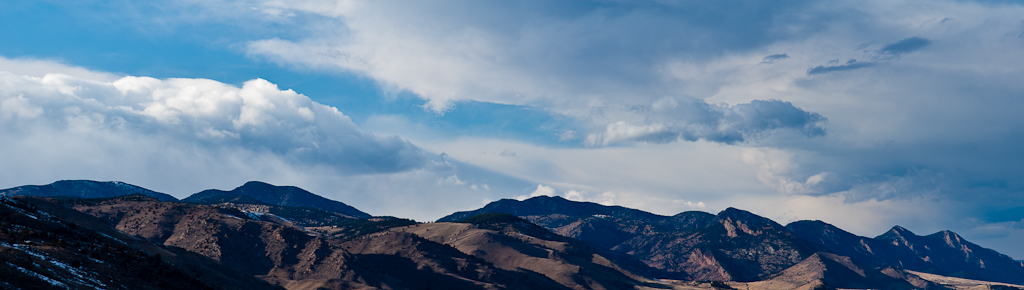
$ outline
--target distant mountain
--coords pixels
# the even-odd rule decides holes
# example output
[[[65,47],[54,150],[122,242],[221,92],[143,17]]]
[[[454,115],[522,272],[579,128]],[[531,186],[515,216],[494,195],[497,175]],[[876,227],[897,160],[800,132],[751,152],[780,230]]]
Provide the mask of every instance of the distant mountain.
[[[829,224],[819,221],[799,221],[787,225],[788,229],[803,238],[816,243],[826,248],[831,252],[851,257],[873,267],[895,266],[906,269],[955,277],[1019,284],[1024,284],[1024,266],[1021,262],[992,250],[981,247],[965,240],[960,236],[950,231],[942,231],[926,236],[919,236],[900,226],[895,226],[889,231],[875,238],[869,238],[857,236]]]
[[[244,200],[248,202],[256,201],[268,204],[285,206],[314,208],[339,213],[357,218],[370,218],[370,215],[344,203],[328,199],[294,186],[277,186],[257,181],[251,181],[230,191],[211,189],[194,194],[181,201],[204,204],[210,204],[236,200]]]
[[[162,201],[177,201],[178,199],[170,195],[157,192],[137,186],[117,181],[111,181],[105,182],[86,180],[62,180],[46,185],[29,185],[0,190],[0,196],[16,196],[20,195],[27,196],[52,197],[62,196],[82,198],[106,198],[139,194],[152,197]]]
[[[108,226],[98,219],[36,197],[0,198],[0,282],[0,289],[231,289],[238,290],[281,289],[255,277],[224,266],[206,257],[173,247],[165,247],[127,235]]]
[[[775,222],[748,212],[732,208],[727,209],[716,215],[703,212],[686,212],[673,216],[662,216],[633,209],[615,206],[605,206],[595,203],[570,201],[560,197],[542,196],[521,201],[505,199],[491,203],[480,209],[467,212],[460,212],[444,217],[438,221],[452,221],[472,215],[486,213],[504,213],[516,215],[546,228],[558,234],[579,239],[632,256],[650,266],[677,274],[676,279],[728,281],[757,281],[790,267],[818,252],[822,247],[797,237]]]
[[[570,201],[560,197],[540,196],[521,201],[512,199],[503,199],[487,204],[483,208],[471,211],[457,212],[442,218],[437,222],[453,222],[485,213],[505,213],[520,216],[539,216],[555,214],[575,217],[601,215],[648,221],[653,220],[662,220],[662,216],[639,210],[617,206],[606,206],[590,202],[580,202]]]

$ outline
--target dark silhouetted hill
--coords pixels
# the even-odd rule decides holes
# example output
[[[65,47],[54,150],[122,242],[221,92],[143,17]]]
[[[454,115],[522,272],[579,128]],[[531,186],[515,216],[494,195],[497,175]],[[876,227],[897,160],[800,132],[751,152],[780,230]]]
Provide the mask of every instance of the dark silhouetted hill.
[[[277,186],[257,181],[251,181],[230,191],[225,191],[213,189],[205,190],[190,196],[181,201],[205,204],[218,203],[233,200],[245,199],[241,196],[250,197],[256,201],[268,204],[297,207],[307,207],[331,211],[358,218],[370,218],[370,215],[344,203],[328,199],[297,187],[291,186]]]

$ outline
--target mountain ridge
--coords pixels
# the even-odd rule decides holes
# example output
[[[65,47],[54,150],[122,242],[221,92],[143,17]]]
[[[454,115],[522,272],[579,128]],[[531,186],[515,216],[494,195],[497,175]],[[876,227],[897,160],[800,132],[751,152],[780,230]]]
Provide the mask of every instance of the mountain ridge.
[[[670,216],[663,216],[621,207],[604,207],[594,203],[570,201],[560,197],[536,197],[522,201],[503,199],[471,211],[457,212],[438,220],[447,221],[471,214],[498,212],[516,215],[564,236],[573,237],[628,254],[656,268],[686,274],[680,278],[729,281],[753,281],[765,278],[770,274],[794,265],[820,251],[831,252],[852,258],[871,267],[895,266],[909,269],[990,281],[1024,284],[1024,264],[1007,256],[971,243],[952,231],[941,231],[928,236],[919,236],[899,225],[874,238],[860,237],[821,221],[799,221],[783,226],[771,220],[746,211],[730,207],[716,214],[690,211]],[[1002,267],[1009,270],[981,270],[985,263]],[[934,251],[915,250],[911,248],[938,249]],[[779,249],[789,254],[783,255],[774,254]],[[977,258],[975,253],[980,253],[984,258]],[[886,245],[897,242],[896,247]]]
[[[594,203],[572,201],[559,197],[542,196],[521,201],[506,199],[494,202],[474,211],[458,212],[442,218],[437,221],[451,221],[467,215],[495,212],[517,215],[561,235],[579,239],[630,255],[652,267],[674,273],[677,279],[728,281],[756,281],[796,264],[820,250],[815,245],[804,241],[785,231],[783,226],[773,221],[736,208],[728,208],[717,215],[703,212],[685,212],[672,216],[665,216],[617,206],[606,206]]]
[[[369,218],[373,216],[344,203],[326,198],[294,186],[277,186],[257,181],[250,181],[229,191],[210,189],[199,192],[186,197],[181,201],[196,203],[222,203],[225,197],[246,196],[265,203],[284,206],[307,207],[336,212],[357,218]]]
[[[799,221],[787,224],[788,229],[807,240],[817,243],[837,254],[849,256],[874,267],[882,267],[888,265],[898,266],[907,269],[956,277],[1007,283],[1024,284],[1024,264],[996,251],[979,246],[964,239],[958,234],[948,230],[944,230],[925,236],[920,236],[901,226],[894,226],[888,231],[874,238],[860,237],[827,223],[820,221]]]
[[[61,196],[83,198],[105,198],[138,194],[152,197],[164,201],[177,201],[178,199],[170,195],[154,191],[134,185],[118,181],[69,180],[60,180],[58,181],[44,185],[29,185],[21,186],[0,190],[0,196],[14,196],[21,195],[25,196],[56,197]]]

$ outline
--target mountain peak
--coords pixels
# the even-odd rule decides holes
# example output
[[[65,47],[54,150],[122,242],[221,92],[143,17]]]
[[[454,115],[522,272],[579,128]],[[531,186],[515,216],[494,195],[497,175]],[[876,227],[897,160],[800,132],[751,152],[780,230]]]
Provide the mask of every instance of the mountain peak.
[[[358,218],[370,218],[370,215],[346,204],[317,195],[295,186],[278,186],[258,181],[250,181],[230,191],[211,189],[200,192],[187,197],[182,201],[198,203],[215,203],[227,200],[238,200],[239,195],[248,197],[264,203],[284,206],[307,207],[331,211]]]
[[[792,222],[785,226],[788,229],[792,232],[805,239],[822,243],[821,239],[825,238],[830,239],[840,239],[846,241],[851,241],[861,238],[831,224],[818,220],[802,220],[798,221]]]
[[[782,226],[772,220],[744,210],[743,210],[730,207],[720,212],[717,215],[722,221],[729,220],[742,223],[749,225],[768,225],[774,228],[781,228]]]
[[[170,195],[154,191],[134,185],[118,181],[69,180],[61,180],[45,185],[29,185],[0,190],[0,196],[11,196],[20,195],[46,197],[64,196],[82,198],[107,198],[131,195],[143,195],[152,197],[162,201],[177,201],[178,199]]]
[[[917,235],[902,226],[896,225],[888,231],[880,236],[876,237],[876,239],[887,240],[900,240],[905,241],[907,237],[917,237]]]
[[[960,248],[962,245],[970,243],[962,237],[956,233],[949,230],[943,230],[927,236],[929,238],[942,240],[946,245],[952,248]]]
[[[293,186],[277,186],[267,183],[259,181],[247,181],[247,182],[240,186],[235,189],[244,188],[254,188],[252,189],[261,188],[265,188],[286,187],[295,187]]]
[[[513,199],[504,199],[490,203],[479,209],[471,211],[457,212],[437,220],[441,222],[451,222],[485,213],[505,213],[520,216],[527,216],[557,214],[568,216],[587,216],[600,215],[635,218],[648,220],[663,219],[663,216],[639,210],[617,206],[607,206],[591,202],[569,200],[558,196],[539,196],[520,201]]]

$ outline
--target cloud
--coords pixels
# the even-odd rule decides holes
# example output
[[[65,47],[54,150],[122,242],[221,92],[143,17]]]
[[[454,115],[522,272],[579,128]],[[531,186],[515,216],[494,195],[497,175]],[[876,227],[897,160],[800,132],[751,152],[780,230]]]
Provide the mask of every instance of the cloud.
[[[52,61],[32,59],[10,59],[0,56],[0,69],[14,74],[41,78],[48,74],[63,74],[86,80],[99,81],[113,81],[120,78],[120,76],[109,73],[91,71],[87,69],[80,67],[69,66]]]
[[[426,160],[421,150],[410,143],[397,137],[380,137],[360,131],[349,118],[334,108],[319,104],[291,90],[280,90],[276,85],[261,79],[250,80],[240,87],[202,79],[157,79],[145,77],[125,77],[112,82],[89,81],[67,75],[49,74],[40,78],[20,76],[5,72],[0,75],[4,83],[0,111],[5,122],[16,126],[6,126],[8,133],[33,127],[37,130],[70,131],[85,134],[92,132],[114,134],[127,138],[157,134],[187,144],[212,148],[235,148],[256,153],[267,152],[298,164],[326,165],[348,174],[364,174],[397,172],[422,167]]]
[[[762,63],[771,64],[781,60],[789,58],[788,54],[782,53],[784,54],[775,54],[767,56],[763,59]]]
[[[400,137],[383,137],[360,130],[348,117],[333,107],[325,106],[291,90],[283,90],[266,80],[256,79],[237,86],[206,79],[160,79],[132,76],[95,80],[60,74],[44,74],[38,77],[0,71],[0,140],[0,188],[31,184],[44,184],[63,179],[117,180],[135,184],[182,198],[206,188],[230,189],[252,179],[283,185],[295,185],[375,214],[431,220],[452,212],[481,206],[490,200],[514,195],[531,183],[439,156],[430,156],[419,147]],[[46,61],[27,61],[60,71],[79,69]],[[81,69],[80,76],[106,76],[110,74]]]
[[[931,41],[927,39],[919,37],[910,37],[885,46],[879,50],[879,54],[894,57],[898,57],[904,54],[910,53],[921,49],[931,44]]]
[[[425,108],[439,112],[450,110],[453,103],[466,100],[522,105],[545,104],[556,111],[573,110],[596,103],[613,103],[639,99],[651,101],[679,89],[670,82],[665,83],[665,64],[674,59],[697,60],[719,56],[724,52],[759,50],[758,46],[781,38],[796,37],[818,28],[786,16],[796,3],[749,3],[740,7],[718,2],[631,2],[609,3],[595,2],[541,3],[446,1],[431,4],[411,2],[345,1],[343,6],[315,1],[265,2],[277,9],[297,11],[322,17],[318,30],[291,38],[269,38],[248,42],[246,48],[250,56],[297,68],[351,72],[370,77],[386,87],[408,91],[426,100]],[[772,25],[791,25],[786,29],[773,29]]]
[[[837,186],[838,176],[833,172],[820,172],[807,177],[804,181],[794,180],[794,172],[798,172],[798,164],[794,164],[792,155],[781,150],[766,148],[744,148],[742,154],[743,162],[755,168],[757,173],[757,177],[761,182],[774,188],[777,192],[789,195],[818,195],[829,194],[843,189],[841,185]]]
[[[918,37],[911,37],[886,45],[873,54],[867,57],[878,61],[859,62],[855,59],[851,59],[842,65],[838,65],[836,60],[827,65],[819,65],[807,70],[807,75],[812,75],[821,74],[838,71],[852,70],[864,68],[872,67],[885,62],[896,60],[901,56],[921,49],[931,44],[930,40]]]
[[[673,98],[665,97],[647,106],[638,106],[631,108],[647,117],[648,124],[638,125],[631,125],[624,121],[618,121],[607,125],[604,131],[588,135],[584,145],[593,146],[605,146],[619,142],[632,141],[655,143],[665,143],[679,141],[694,141],[701,140],[729,144],[734,144],[761,137],[778,130],[788,130],[797,132],[808,137],[824,136],[826,132],[824,126],[828,119],[818,114],[795,107],[792,103],[775,100],[755,100],[748,103],[733,105],[713,105],[692,97]]]
[[[538,184],[537,189],[528,195],[521,195],[515,198],[521,201],[531,198],[542,196],[556,196],[554,187],[546,186],[542,184]]]
[[[877,64],[873,62],[858,62],[854,58],[842,65],[829,65],[827,66],[823,65],[817,66],[807,70],[807,74],[811,75],[827,73],[837,71],[853,70],[857,69],[871,67]]]
[[[317,14],[326,28],[288,39],[274,37],[246,43],[248,55],[297,69],[352,73],[368,76],[389,91],[407,91],[425,100],[424,108],[441,114],[451,111],[458,102],[468,101],[542,107],[556,117],[580,120],[579,130],[565,130],[558,137],[559,142],[575,141],[591,147],[633,141],[658,143],[701,140],[732,144],[754,140],[780,130],[793,130],[810,137],[823,135],[824,116],[798,108],[789,102],[765,99],[730,105],[714,105],[689,97],[675,104],[678,115],[661,114],[656,121],[644,119],[654,103],[665,96],[678,96],[688,85],[707,86],[720,80],[707,81],[680,75],[676,64],[701,63],[724,52],[761,55],[747,66],[790,58],[788,53],[765,56],[761,51],[751,51],[748,43],[790,37],[811,28],[793,25],[791,30],[766,30],[748,24],[744,30],[728,24],[738,13],[748,22],[788,22],[793,19],[767,14],[791,8],[786,5],[755,5],[739,10],[712,3],[663,4],[653,3],[633,3],[611,8],[599,3],[539,4],[524,6],[502,3],[444,2],[430,5],[351,1],[343,9],[317,2],[271,3],[274,8]],[[689,70],[702,75],[708,68],[697,67]],[[636,111],[634,107],[646,107],[648,111]],[[504,17],[477,17],[481,15],[500,15]],[[727,21],[709,15],[729,17]],[[739,40],[735,35],[750,36]]]

